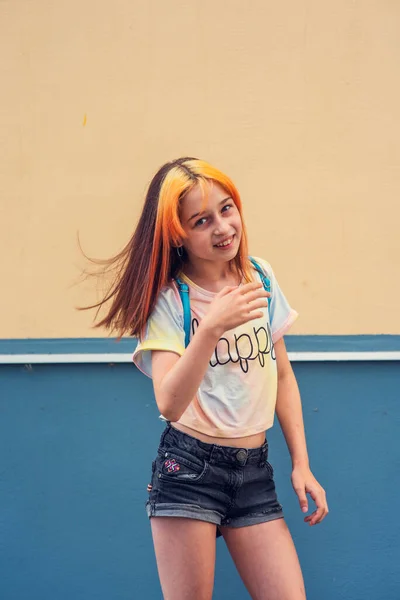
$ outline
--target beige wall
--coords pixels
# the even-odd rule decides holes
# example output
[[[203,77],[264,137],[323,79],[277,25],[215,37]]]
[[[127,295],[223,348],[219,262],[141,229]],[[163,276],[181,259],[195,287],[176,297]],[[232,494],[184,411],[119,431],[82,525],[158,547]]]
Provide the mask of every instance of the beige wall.
[[[308,0],[203,1],[71,0],[65,3],[46,0],[3,0],[0,5],[1,133],[1,236],[1,337],[72,337],[105,335],[91,328],[92,314],[75,312],[74,306],[97,298],[93,282],[76,285],[83,262],[75,239],[78,229],[84,249],[91,255],[106,257],[120,249],[131,234],[147,184],[155,170],[165,161],[186,154],[202,156],[232,176],[242,193],[253,252],[270,260],[288,298],[301,315],[292,333],[322,334],[400,333],[399,299],[400,83],[400,4],[392,0]]]

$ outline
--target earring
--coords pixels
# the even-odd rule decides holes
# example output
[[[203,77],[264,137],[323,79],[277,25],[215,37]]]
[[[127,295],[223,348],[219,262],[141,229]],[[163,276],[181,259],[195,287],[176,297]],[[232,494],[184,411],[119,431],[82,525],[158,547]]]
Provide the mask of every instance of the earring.
[[[180,258],[184,257],[183,256],[183,250],[182,245],[181,247],[177,247],[177,253]]]

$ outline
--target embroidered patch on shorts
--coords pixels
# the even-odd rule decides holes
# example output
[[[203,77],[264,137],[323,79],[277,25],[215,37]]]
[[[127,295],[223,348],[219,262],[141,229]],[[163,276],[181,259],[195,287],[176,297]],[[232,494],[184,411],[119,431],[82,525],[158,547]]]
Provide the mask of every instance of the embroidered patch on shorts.
[[[164,462],[165,469],[166,468],[168,472],[168,473],[175,472],[180,470],[180,466],[179,463],[177,463],[175,459],[169,459]]]

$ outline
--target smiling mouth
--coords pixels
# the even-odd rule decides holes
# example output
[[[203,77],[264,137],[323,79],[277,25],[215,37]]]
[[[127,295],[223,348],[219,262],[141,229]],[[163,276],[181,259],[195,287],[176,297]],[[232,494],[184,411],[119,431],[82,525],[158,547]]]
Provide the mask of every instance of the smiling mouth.
[[[214,247],[219,248],[223,248],[231,245],[233,241],[234,237],[234,235],[233,235],[222,242],[218,244],[214,245]]]

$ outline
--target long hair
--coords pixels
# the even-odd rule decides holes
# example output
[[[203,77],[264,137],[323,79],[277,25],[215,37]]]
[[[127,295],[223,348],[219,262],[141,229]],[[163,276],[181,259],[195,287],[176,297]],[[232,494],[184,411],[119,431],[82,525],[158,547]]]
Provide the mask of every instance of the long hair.
[[[101,307],[110,300],[111,304],[105,317],[95,324],[95,327],[102,327],[118,332],[120,338],[126,333],[139,337],[143,331],[161,290],[178,276],[184,265],[186,258],[186,253],[181,258],[176,251],[176,247],[181,245],[186,236],[179,217],[180,204],[183,198],[194,186],[199,185],[205,198],[208,183],[213,182],[219,183],[232,198],[242,219],[243,229],[238,253],[232,261],[232,268],[246,281],[252,281],[251,268],[248,259],[247,235],[243,221],[242,206],[239,194],[233,182],[224,174],[206,162],[195,158],[184,157],[165,164],[156,173],[149,186],[140,218],[132,237],[122,251],[110,259],[100,262],[106,266],[105,271],[115,269],[116,273],[113,282],[102,300],[96,304],[82,308],[84,309],[97,308],[96,317]]]

